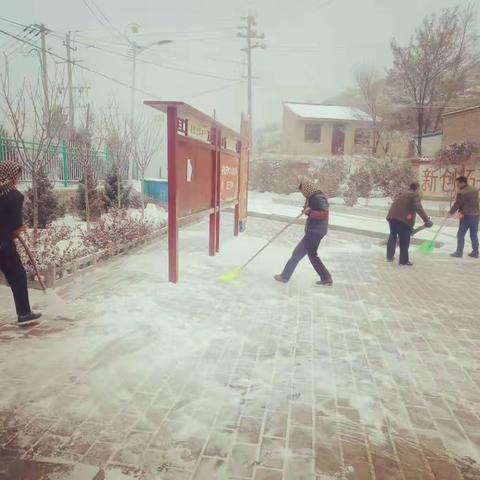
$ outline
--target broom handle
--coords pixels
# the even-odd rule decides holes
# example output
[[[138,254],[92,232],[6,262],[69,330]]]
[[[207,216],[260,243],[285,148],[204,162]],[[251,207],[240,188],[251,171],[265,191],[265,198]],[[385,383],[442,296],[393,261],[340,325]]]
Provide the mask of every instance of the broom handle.
[[[413,230],[411,235],[413,236],[427,228],[429,228],[424,225],[423,225],[419,227],[418,227]]]
[[[39,272],[38,267],[29,248],[23,238],[19,235],[17,238],[21,244],[25,251],[32,265],[41,287],[43,291],[46,291],[46,287],[41,276]]]
[[[240,267],[242,270],[249,264],[263,251],[275,240],[289,227],[293,224],[304,214],[303,210],[298,216],[289,222],[272,238],[244,264]]]
[[[435,242],[436,239],[440,233],[443,228],[446,224],[449,218],[450,217],[445,217],[445,219],[444,220],[435,234],[432,240],[432,242]]]

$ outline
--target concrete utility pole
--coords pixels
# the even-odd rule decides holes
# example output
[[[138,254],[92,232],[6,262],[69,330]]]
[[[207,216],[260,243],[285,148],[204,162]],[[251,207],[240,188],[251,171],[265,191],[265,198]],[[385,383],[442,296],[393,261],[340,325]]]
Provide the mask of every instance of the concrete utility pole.
[[[248,75],[248,111],[250,126],[250,142],[253,143],[253,87],[252,83],[253,79],[252,72],[252,49],[261,48],[265,49],[266,47],[265,43],[256,41],[265,39],[265,34],[259,34],[256,30],[257,23],[255,18],[252,14],[248,16],[240,18],[247,24],[238,27],[240,31],[236,36],[247,39],[247,47],[241,50],[247,53]]]
[[[46,28],[44,24],[39,25],[35,25],[39,32],[41,37],[41,62],[42,82],[44,94],[45,107],[46,107],[45,111],[49,111],[49,90],[48,81],[47,62],[47,58],[46,35],[51,31]]]
[[[136,64],[137,58],[138,46],[135,41],[131,43],[132,57],[132,67],[131,98],[130,121],[130,131],[133,132],[134,120],[135,110],[136,94],[135,96],[136,88]],[[129,173],[131,176],[131,169],[129,169]]]
[[[73,87],[73,63],[71,57],[71,50],[77,50],[71,47],[71,31],[66,36],[66,40],[64,44],[67,50],[67,57],[68,89],[68,111],[69,125],[70,137],[73,133],[75,124],[74,122],[75,112],[74,100]]]
[[[125,37],[130,45],[132,58],[132,72],[131,95],[130,122],[130,133],[133,134],[136,97],[136,63],[139,54],[154,46],[172,43],[172,40],[162,40],[153,42],[145,46],[138,45],[136,41],[132,41],[127,34],[128,27],[130,26],[132,33],[137,33],[140,25],[133,23],[127,25],[125,32]],[[133,176],[133,167],[132,160],[130,157],[129,163],[128,176],[129,180],[132,180]]]

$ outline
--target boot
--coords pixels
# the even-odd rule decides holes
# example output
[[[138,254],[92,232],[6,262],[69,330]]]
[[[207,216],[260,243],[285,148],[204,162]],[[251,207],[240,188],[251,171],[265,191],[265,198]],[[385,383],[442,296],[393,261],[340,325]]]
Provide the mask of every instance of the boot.
[[[22,315],[18,315],[17,320],[17,325],[19,326],[23,326],[30,325],[36,323],[38,323],[38,319],[42,317],[42,313],[33,312],[28,313],[30,314]]]
[[[319,281],[318,283],[317,281],[317,285],[328,286],[332,286],[333,284],[333,279],[331,278],[328,279]]]
[[[409,261],[403,263],[399,263],[400,266],[413,266],[413,263]]]
[[[287,280],[282,277],[282,275],[278,274],[280,275],[274,275],[273,279],[274,278],[277,281],[281,283],[287,283]]]
[[[463,256],[463,254],[457,252],[455,252],[449,255],[452,257],[455,258],[462,258]]]
[[[472,251],[468,256],[472,258],[479,258],[479,252],[477,251]]]

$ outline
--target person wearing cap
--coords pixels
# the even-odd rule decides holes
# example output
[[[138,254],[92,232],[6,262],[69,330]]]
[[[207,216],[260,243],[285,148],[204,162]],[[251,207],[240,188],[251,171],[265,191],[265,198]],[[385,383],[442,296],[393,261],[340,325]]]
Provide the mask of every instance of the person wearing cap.
[[[413,266],[409,259],[409,250],[410,240],[415,222],[415,218],[417,214],[421,217],[428,229],[434,225],[426,213],[422,205],[419,190],[420,185],[416,182],[412,182],[408,190],[397,196],[393,201],[388,213],[387,218],[390,230],[390,235],[387,244],[387,252],[386,250],[387,261],[393,262],[397,243],[397,239],[399,239],[400,246],[399,265],[406,266]]]
[[[16,309],[18,325],[22,326],[34,323],[41,317],[40,313],[32,312],[30,307],[26,272],[16,248],[14,239],[20,235],[25,229],[23,224],[22,213],[24,196],[15,188],[21,177],[22,168],[20,164],[12,161],[0,162],[0,270],[5,277],[12,291]]]
[[[329,206],[327,197],[318,185],[307,179],[303,179],[298,188],[306,199],[303,212],[307,217],[305,229],[305,235],[294,250],[282,273],[274,276],[275,280],[286,284],[290,279],[299,262],[307,255],[313,267],[321,279],[316,283],[325,286],[331,286],[333,283],[332,277],[330,273],[318,256],[318,248],[323,237],[327,234],[328,228]]]
[[[455,252],[450,255],[453,257],[459,258],[463,257],[466,234],[469,230],[472,247],[472,252],[468,255],[473,258],[479,258],[479,243],[478,234],[480,214],[479,199],[479,191],[472,186],[468,185],[468,179],[464,176],[459,176],[456,180],[457,191],[456,200],[449,212],[450,216],[458,212],[459,222],[459,227],[457,235],[457,248]]]

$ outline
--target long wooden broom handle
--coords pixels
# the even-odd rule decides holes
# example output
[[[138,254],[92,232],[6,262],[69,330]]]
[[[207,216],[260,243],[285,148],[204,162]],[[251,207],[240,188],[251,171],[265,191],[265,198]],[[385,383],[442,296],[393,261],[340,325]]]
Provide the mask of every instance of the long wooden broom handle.
[[[445,217],[445,219],[444,220],[435,234],[432,240],[432,242],[435,242],[436,239],[447,222],[450,217]]]
[[[29,248],[23,238],[20,235],[17,237],[19,241],[24,249],[32,265],[38,279],[41,287],[43,291],[46,291],[46,287],[41,276],[39,272],[38,267]]]
[[[263,251],[275,240],[289,227],[293,224],[304,214],[303,210],[298,216],[289,222],[273,237],[258,251],[244,264],[240,267],[242,270],[249,264]]]

